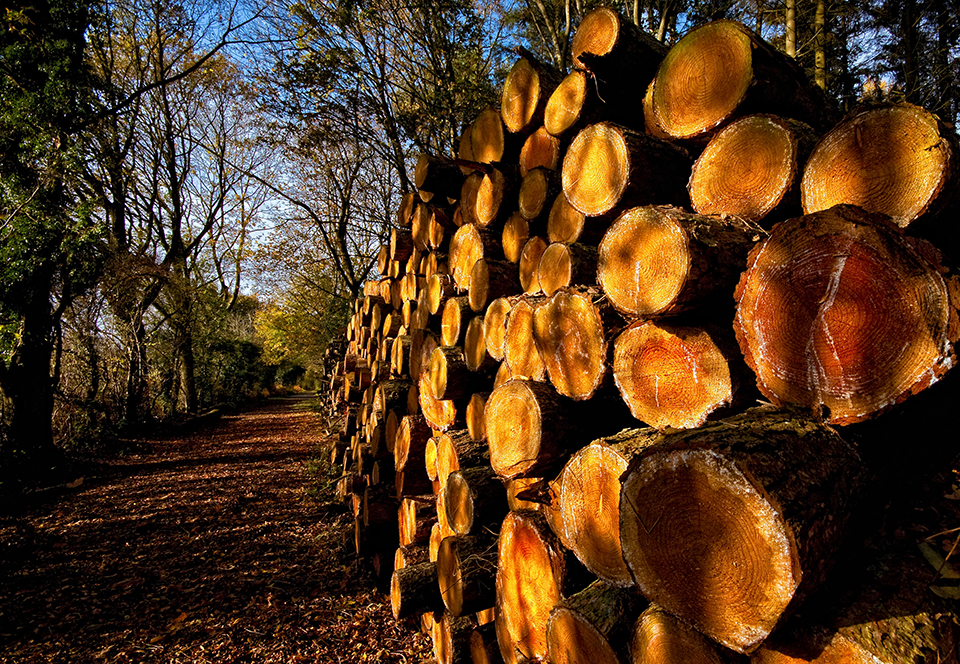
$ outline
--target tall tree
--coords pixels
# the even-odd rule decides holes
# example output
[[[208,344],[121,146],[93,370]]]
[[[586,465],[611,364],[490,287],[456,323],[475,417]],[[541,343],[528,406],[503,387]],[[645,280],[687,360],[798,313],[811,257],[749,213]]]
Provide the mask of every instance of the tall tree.
[[[38,471],[57,463],[58,457],[51,430],[54,390],[58,372],[58,323],[71,301],[91,285],[96,271],[96,246],[100,229],[92,219],[79,178],[84,145],[81,125],[91,114],[94,79],[86,65],[84,34],[90,24],[90,7],[81,0],[50,0],[38,2],[8,4],[0,29],[0,266],[0,324],[2,331],[2,361],[0,365],[4,431],[0,449],[5,462]]]

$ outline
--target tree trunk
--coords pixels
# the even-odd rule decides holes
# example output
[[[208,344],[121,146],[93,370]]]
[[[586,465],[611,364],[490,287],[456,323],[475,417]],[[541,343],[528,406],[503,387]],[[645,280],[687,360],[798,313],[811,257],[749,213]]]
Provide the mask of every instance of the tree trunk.
[[[652,442],[631,460],[621,488],[620,529],[624,560],[644,596],[722,644],[744,654],[756,649],[785,615],[822,582],[838,548],[864,473],[858,456],[832,429],[781,411],[757,408],[744,414],[687,432],[638,434]]]
[[[599,249],[598,282],[614,307],[629,317],[675,315],[718,302],[726,304],[745,265],[748,252],[766,233],[756,225],[734,217],[711,217],[690,214],[678,209],[648,206],[629,210],[619,217],[606,233]]]
[[[840,206],[778,224],[768,240],[755,247],[736,292],[738,306],[734,331],[748,365],[756,372],[759,390],[775,404],[793,403],[822,412],[831,423],[844,424],[865,420],[931,385],[953,364],[949,326],[956,315],[938,266],[931,263],[886,220],[851,206]]]
[[[643,91],[656,74],[658,67],[668,51],[666,46],[610,8],[602,7],[593,10],[584,16],[574,36],[571,52],[575,67],[589,71],[606,85],[601,91],[628,88]]]

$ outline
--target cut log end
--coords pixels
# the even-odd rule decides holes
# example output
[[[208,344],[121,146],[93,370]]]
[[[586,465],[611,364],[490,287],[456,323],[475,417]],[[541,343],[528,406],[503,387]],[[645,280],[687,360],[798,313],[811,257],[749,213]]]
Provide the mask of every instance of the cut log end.
[[[580,55],[586,52],[598,55],[604,55],[610,52],[618,41],[620,30],[620,19],[618,14],[610,8],[601,8],[587,13],[578,27],[571,45],[571,54],[575,68],[586,69],[586,64],[580,60]]]
[[[708,132],[728,118],[744,99],[753,76],[751,39],[740,24],[732,21],[716,21],[689,32],[670,50],[659,69],[653,95],[653,107],[657,123],[667,134],[676,138],[691,138]]]
[[[778,205],[794,181],[797,171],[797,144],[788,126],[782,121],[770,116],[757,115],[744,118],[728,126],[715,136],[695,163],[689,184],[691,202],[695,210],[702,214],[730,214],[757,222]]]
[[[501,112],[504,123],[508,131],[515,134],[528,126],[535,113],[541,95],[539,75],[537,71],[526,58],[520,58],[511,69],[506,78],[503,88],[501,104]]]
[[[612,209],[621,198],[628,184],[630,172],[629,150],[623,134],[613,126],[605,123],[599,123],[588,127],[579,133],[572,142],[565,157],[562,172],[563,190],[569,202],[579,211],[590,216],[600,215]]]
[[[573,126],[580,117],[586,97],[588,80],[586,74],[581,71],[574,71],[567,75],[553,93],[548,101],[545,111],[544,127],[551,135],[560,136]]]
[[[689,664],[724,664],[725,660],[718,654],[717,646],[691,627],[676,618],[656,607],[650,607],[639,618],[634,628],[630,643],[630,650],[633,662],[642,662],[646,664],[671,664],[679,660]]]
[[[901,234],[883,219],[846,205],[778,224],[770,238],[757,247],[737,289],[738,310],[734,328],[744,356],[757,375],[761,392],[776,403],[791,403],[826,412],[831,423],[844,424],[865,420],[931,385],[955,362],[949,344],[950,297],[938,269],[914,251]]]
[[[935,116],[916,106],[899,105],[872,109],[856,115],[833,128],[815,148],[806,165],[801,186],[804,211],[808,213],[824,210],[841,203],[857,205],[867,210],[889,216],[901,227],[905,227],[928,210],[943,188],[957,158],[952,142],[946,139]]]

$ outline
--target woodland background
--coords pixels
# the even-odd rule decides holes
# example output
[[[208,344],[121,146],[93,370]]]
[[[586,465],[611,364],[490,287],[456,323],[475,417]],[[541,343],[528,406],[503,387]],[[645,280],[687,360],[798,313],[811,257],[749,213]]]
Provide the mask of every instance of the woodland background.
[[[400,197],[412,188],[412,171],[420,152],[453,155],[463,126],[498,98],[499,87],[520,46],[568,71],[571,34],[595,3],[552,0],[473,2],[469,0],[269,0],[263,3],[46,0],[6,3],[0,23],[0,452],[0,491],[15,488],[62,467],[66,453],[121,451],[125,439],[148,427],[216,406],[236,404],[278,388],[311,388],[323,378],[322,352],[343,327],[353,301],[375,272],[376,253],[388,237]],[[954,125],[960,112],[960,13],[950,0],[637,0],[612,6],[668,45],[695,26],[720,17],[738,19],[799,61],[842,112],[869,101],[904,100],[926,107]]]

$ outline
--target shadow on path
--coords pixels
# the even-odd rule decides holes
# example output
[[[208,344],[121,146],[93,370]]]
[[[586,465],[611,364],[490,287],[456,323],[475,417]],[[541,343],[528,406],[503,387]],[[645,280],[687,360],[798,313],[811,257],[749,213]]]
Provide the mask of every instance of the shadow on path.
[[[224,417],[217,423],[183,437],[150,441],[151,452],[117,462],[108,474],[0,523],[0,662],[416,662],[426,654],[424,638],[393,622],[388,603],[373,593],[369,573],[348,547],[352,521],[327,493],[315,494],[307,463],[323,442],[323,419],[289,400],[267,404],[245,413]]]

